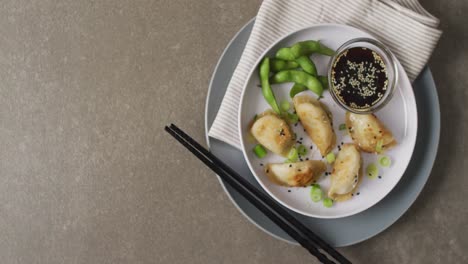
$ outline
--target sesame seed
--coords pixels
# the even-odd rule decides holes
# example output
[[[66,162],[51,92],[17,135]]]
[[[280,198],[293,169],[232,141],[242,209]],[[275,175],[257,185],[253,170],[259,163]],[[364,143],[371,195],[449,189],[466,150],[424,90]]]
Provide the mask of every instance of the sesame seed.
[[[291,190],[288,190],[288,192],[291,192]]]
[[[292,164],[289,164],[289,167],[292,167]]]

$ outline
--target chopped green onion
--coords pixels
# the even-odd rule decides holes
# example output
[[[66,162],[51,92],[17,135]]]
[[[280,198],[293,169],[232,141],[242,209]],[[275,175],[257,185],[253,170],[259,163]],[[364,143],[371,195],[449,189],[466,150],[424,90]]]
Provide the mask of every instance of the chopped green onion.
[[[322,193],[323,193],[319,185],[317,184],[313,184],[310,193],[311,200],[315,202],[319,202],[322,198]]]
[[[323,199],[323,206],[327,208],[328,208],[332,207],[333,203],[333,200],[332,199],[327,197],[328,198]]]
[[[292,161],[288,159],[287,159],[283,162],[286,163],[292,163]]]
[[[253,118],[253,121],[256,121],[258,117],[258,115],[256,113]]]
[[[379,174],[379,170],[377,166],[373,163],[372,163],[367,166],[366,171],[367,176],[371,179],[375,179],[378,175]]]
[[[286,112],[287,111],[290,109],[290,103],[286,100],[285,100],[281,102],[280,106],[282,110]]]
[[[377,153],[381,153],[383,149],[383,139],[381,139],[377,142],[376,147],[376,151]]]
[[[331,164],[332,163],[335,161],[335,154],[332,152],[331,152],[327,154],[326,157],[327,162]]]
[[[382,155],[379,159],[379,164],[383,167],[389,167],[391,164],[391,160],[388,156]]]
[[[346,124],[342,123],[344,124],[340,124],[339,126],[339,130],[341,130],[339,131],[346,130]]]
[[[288,113],[288,118],[290,121],[290,123],[296,123],[300,120],[299,119],[297,114]]]
[[[255,146],[253,150],[255,154],[258,158],[262,158],[266,156],[267,152],[265,148],[261,145],[259,144]]]
[[[296,162],[298,159],[298,153],[297,149],[293,147],[289,152],[287,158],[292,162]]]
[[[307,148],[303,145],[302,144],[298,146],[297,150],[299,155],[304,156],[307,154]]]

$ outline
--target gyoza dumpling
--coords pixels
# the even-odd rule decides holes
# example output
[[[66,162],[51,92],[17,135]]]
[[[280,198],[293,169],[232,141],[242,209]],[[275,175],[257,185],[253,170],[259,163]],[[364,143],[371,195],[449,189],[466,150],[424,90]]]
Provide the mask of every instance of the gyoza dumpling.
[[[333,168],[331,175],[331,186],[328,192],[329,197],[336,201],[344,201],[350,199],[352,194],[357,187],[360,181],[361,176],[360,169],[362,164],[360,153],[357,148],[354,144],[344,144],[341,149],[334,163]]]
[[[294,138],[293,133],[288,123],[273,112],[265,112],[258,117],[253,123],[250,131],[254,138],[262,145],[266,148],[275,153],[281,155],[286,156],[288,152],[291,148],[294,143]]]
[[[279,185],[295,187],[306,186],[311,184],[313,180],[315,180],[326,170],[326,166],[324,162],[315,160],[308,160],[310,161],[305,161],[293,163],[285,163],[267,164],[265,168],[266,173],[270,179],[270,180]]]
[[[396,140],[394,138],[392,134],[376,116],[372,114],[356,114],[348,112],[346,114],[346,125],[350,135],[353,140],[358,146],[363,151],[371,153],[376,152],[376,147],[378,142],[382,140],[382,145],[385,150],[392,146],[396,144]]]
[[[325,105],[310,96],[303,95],[301,96],[296,96],[293,100],[296,111],[299,118],[308,135],[317,146],[322,156],[324,156],[332,150],[336,143],[336,136],[333,130],[331,119],[331,115]]]

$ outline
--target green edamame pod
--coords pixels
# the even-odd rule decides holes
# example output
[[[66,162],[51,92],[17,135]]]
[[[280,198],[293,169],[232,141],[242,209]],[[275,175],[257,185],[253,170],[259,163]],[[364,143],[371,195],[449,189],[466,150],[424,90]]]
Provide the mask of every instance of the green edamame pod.
[[[309,56],[313,53],[317,53],[329,56],[333,55],[335,51],[327,47],[318,41],[311,40],[299,42],[290,47],[282,48],[278,50],[275,56],[279,59],[288,60],[294,60],[301,56]]]
[[[259,75],[261,83],[262,93],[264,97],[267,102],[277,114],[280,114],[281,112],[277,102],[274,94],[272,90],[269,82],[270,64],[270,60],[267,56],[262,62],[260,65],[259,71]]]
[[[308,90],[306,89],[308,88],[303,85],[295,83],[291,89],[290,92],[290,98],[294,98],[295,95],[306,90]]]
[[[285,60],[292,61],[296,59],[291,50],[289,47],[284,47],[286,48],[280,48],[277,52],[275,56],[278,60],[279,59]]]
[[[318,78],[322,84],[322,85],[324,89],[328,89],[328,80],[327,76],[318,76]]]
[[[305,41],[299,42],[290,47],[292,55],[297,58],[305,55],[309,56],[313,53],[317,53],[330,56],[334,54],[333,50],[320,43],[319,41],[309,40],[310,41]]]
[[[278,72],[284,70],[295,69],[299,67],[299,65],[298,63],[294,61],[290,61],[278,59],[270,59],[270,71],[273,72]]]
[[[287,70],[285,71],[281,71],[272,76],[270,83],[277,83],[292,82],[306,86],[310,90],[317,94],[317,95],[321,96],[323,92],[323,88],[322,84],[319,79],[305,72],[296,70]]]
[[[297,58],[296,61],[304,71],[314,76],[317,76],[317,71],[316,67],[314,63],[309,57],[310,56],[301,56]]]

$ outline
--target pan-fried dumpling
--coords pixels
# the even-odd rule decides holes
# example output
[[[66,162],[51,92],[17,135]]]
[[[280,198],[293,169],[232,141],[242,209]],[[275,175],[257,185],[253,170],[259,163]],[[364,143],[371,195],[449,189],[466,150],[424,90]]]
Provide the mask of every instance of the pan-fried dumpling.
[[[362,150],[370,153],[377,152],[376,149],[378,142],[381,141],[383,149],[387,149],[392,146],[396,144],[396,140],[394,138],[392,134],[376,116],[372,114],[356,114],[348,112],[346,114],[346,125],[350,135],[353,140],[358,146]]]
[[[265,112],[256,119],[252,125],[250,131],[254,138],[262,145],[266,148],[275,153],[281,155],[286,156],[288,152],[294,144],[294,135],[288,123],[273,112]]]
[[[361,177],[360,169],[362,161],[361,158],[360,153],[357,148],[354,144],[344,144],[341,148],[341,150],[338,154],[333,166],[333,169],[331,175],[331,186],[328,192],[329,197],[336,201],[344,201],[350,199],[352,194],[357,187],[360,181]]]
[[[293,163],[283,163],[267,164],[265,170],[270,180],[279,185],[295,187],[306,186],[311,184],[313,180],[315,180],[326,170],[326,166],[324,162],[316,160],[308,160],[310,161],[305,161]]]
[[[336,143],[336,136],[333,130],[331,119],[331,114],[324,104],[311,97],[306,95],[297,96],[293,99],[295,108],[298,116],[308,135],[317,146],[322,156],[324,156],[330,152],[334,147]]]

